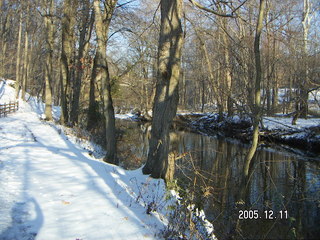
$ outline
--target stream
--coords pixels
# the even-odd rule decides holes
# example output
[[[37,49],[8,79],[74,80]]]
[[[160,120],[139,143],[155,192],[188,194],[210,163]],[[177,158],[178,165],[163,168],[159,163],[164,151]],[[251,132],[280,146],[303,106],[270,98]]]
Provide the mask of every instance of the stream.
[[[249,146],[242,144],[235,140],[225,138],[218,135],[209,137],[181,129],[172,129],[170,134],[171,150],[175,155],[175,177],[182,190],[186,189],[185,195],[194,196],[192,199],[196,206],[204,210],[208,219],[214,225],[214,233],[218,239],[318,239],[320,232],[320,159],[305,159],[299,155],[287,152],[279,148],[273,148],[265,146],[260,147],[254,159],[254,163],[250,176],[249,186],[241,186],[241,180],[244,158]],[[150,134],[150,125],[129,121],[117,119],[117,127],[121,132],[118,144],[118,152],[122,154],[120,158],[120,165],[127,169],[137,169],[145,163],[148,149],[148,138]]]

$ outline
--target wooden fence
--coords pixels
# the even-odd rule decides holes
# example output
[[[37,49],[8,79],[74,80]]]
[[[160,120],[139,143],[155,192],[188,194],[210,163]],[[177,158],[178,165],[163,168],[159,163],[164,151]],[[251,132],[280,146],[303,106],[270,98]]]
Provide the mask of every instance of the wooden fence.
[[[4,117],[7,116],[8,113],[16,112],[19,108],[19,102],[17,101],[15,102],[11,102],[3,104],[0,104],[0,117]]]

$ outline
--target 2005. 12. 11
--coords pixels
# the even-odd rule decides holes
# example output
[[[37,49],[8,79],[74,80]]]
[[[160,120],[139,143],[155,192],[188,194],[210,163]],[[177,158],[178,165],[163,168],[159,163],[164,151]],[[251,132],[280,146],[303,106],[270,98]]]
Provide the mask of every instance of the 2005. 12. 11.
[[[272,210],[264,210],[262,215],[259,211],[260,210],[239,210],[239,214],[238,217],[240,220],[253,219],[262,219],[273,220],[278,218],[279,219],[287,219],[288,217],[288,211],[286,210],[280,210],[280,211],[276,213]]]

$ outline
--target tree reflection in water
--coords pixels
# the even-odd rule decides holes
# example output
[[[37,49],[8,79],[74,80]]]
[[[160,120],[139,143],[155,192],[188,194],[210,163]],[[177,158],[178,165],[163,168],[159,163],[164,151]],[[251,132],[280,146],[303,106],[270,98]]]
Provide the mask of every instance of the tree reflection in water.
[[[190,132],[173,130],[170,135],[171,147],[171,154],[176,158],[174,175],[178,182],[197,206],[205,210],[208,219],[213,223],[216,236],[220,239],[313,239],[318,239],[320,232],[319,224],[320,218],[320,174],[319,161],[307,161],[297,156],[269,148],[259,149],[255,157],[253,166],[251,170],[249,183],[245,185],[241,182],[244,159],[247,148],[241,144],[217,136],[213,137],[204,136]],[[118,127],[124,129],[120,143],[118,152],[126,154],[122,157],[121,166],[132,169],[141,167],[146,158],[148,138],[148,126],[126,121],[118,121]],[[253,211],[258,210],[258,219],[239,219],[239,210],[245,211],[253,216]],[[272,213],[273,219],[266,219],[266,213]]]

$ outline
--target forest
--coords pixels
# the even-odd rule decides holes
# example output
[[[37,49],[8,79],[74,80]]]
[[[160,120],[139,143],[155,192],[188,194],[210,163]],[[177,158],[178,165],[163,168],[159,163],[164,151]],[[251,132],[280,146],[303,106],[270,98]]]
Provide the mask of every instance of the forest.
[[[23,96],[27,92],[34,96],[42,97],[46,104],[46,119],[52,120],[51,105],[58,105],[62,107],[61,123],[70,126],[78,126],[93,131],[105,129],[107,156],[108,162],[116,162],[116,145],[114,113],[135,110],[149,118],[151,108],[155,111],[154,115],[160,118],[153,123],[160,126],[155,141],[166,141],[161,134],[166,132],[177,110],[218,112],[222,119],[225,112],[229,117],[237,113],[250,115],[254,126],[254,144],[258,138],[259,119],[265,114],[269,116],[279,112],[292,115],[295,120],[300,117],[305,118],[310,114],[318,114],[319,104],[315,91],[319,89],[319,3],[311,0],[299,1],[178,1],[174,3],[170,1],[129,1],[83,1],[69,0],[61,1],[47,0],[9,1],[1,0],[1,35],[0,76],[11,79],[16,79],[16,88],[20,88]],[[163,107],[159,102],[161,89],[168,89],[175,93],[166,99]],[[176,14],[171,18],[166,20],[165,15]],[[170,24],[175,24],[178,29],[171,29]],[[163,60],[172,57],[176,60]],[[175,47],[173,52],[167,51]],[[309,102],[310,95],[313,101]]]
[[[178,156],[172,154],[170,146],[172,124],[176,122],[186,126],[197,114],[204,118],[193,121],[193,126],[208,135],[213,127],[205,122],[214,114],[213,122],[222,123],[232,118],[249,119],[245,127],[249,134],[249,148],[243,153],[244,163],[241,167],[241,185],[249,184],[253,161],[262,140],[275,141],[281,133],[264,131],[264,117],[281,122],[284,117],[291,120],[288,128],[292,130],[299,120],[316,119],[320,118],[320,1],[314,0],[160,0],[0,0],[0,77],[15,80],[15,88],[24,100],[33,95],[45,103],[45,120],[53,122],[53,106],[61,106],[60,124],[71,128],[86,130],[107,150],[103,161],[119,165],[119,151],[118,141],[121,136],[116,126],[116,114],[133,113],[142,121],[151,123],[147,154],[142,172],[155,178],[163,178],[169,184],[174,178],[174,162],[183,157],[183,153]],[[320,123],[307,130],[301,130],[312,134],[312,151],[320,146]],[[233,126],[232,137],[237,129],[244,126]],[[245,190],[240,195],[246,195]]]

